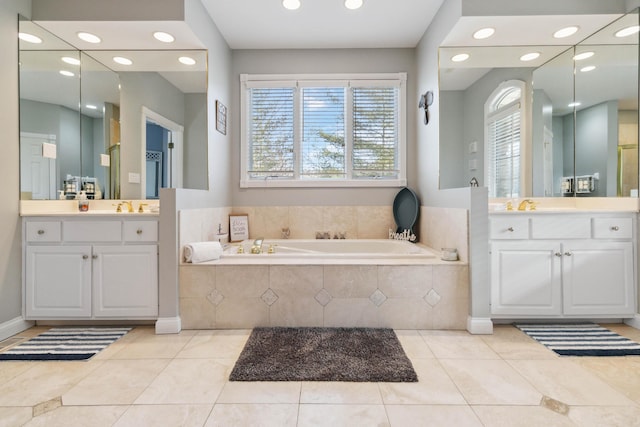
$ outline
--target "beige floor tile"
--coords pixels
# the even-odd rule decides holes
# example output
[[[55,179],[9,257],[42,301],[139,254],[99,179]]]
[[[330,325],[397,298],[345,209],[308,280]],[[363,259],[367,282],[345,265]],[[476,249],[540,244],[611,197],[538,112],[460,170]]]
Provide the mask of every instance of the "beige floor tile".
[[[33,406],[60,396],[68,391],[85,377],[101,366],[105,362],[95,361],[79,361],[75,362],[30,362],[34,366],[5,383],[0,383],[0,406]]]
[[[518,329],[510,325],[498,325],[494,327],[494,333],[491,335],[484,335],[480,337],[485,343],[503,359],[525,359],[529,360],[538,359],[554,359],[560,357],[543,345],[528,336]]]
[[[32,407],[0,407],[0,427],[13,427],[22,426],[29,421],[32,417]]]
[[[573,359],[573,360],[580,365],[632,400],[640,405],[640,358],[636,357],[582,357]]]
[[[202,427],[209,415],[214,405],[131,405],[114,425],[116,427],[166,426],[197,427]]]
[[[622,406],[633,405],[632,401],[587,370],[569,358],[552,360],[537,360],[533,361],[519,360],[512,360],[507,362],[523,376],[540,392],[545,395],[569,405],[617,405]]]
[[[413,330],[397,330],[395,332],[406,354],[411,360],[416,359],[434,359],[435,357],[433,353],[423,338],[419,331]]]
[[[636,407],[602,406],[577,406],[571,408],[568,415],[571,420],[577,425],[581,427],[625,427],[640,426],[640,408]]]
[[[98,406],[86,407],[70,406],[68,407],[61,407],[55,410],[41,415],[33,419],[24,426],[27,427],[78,427],[82,426],[101,427],[111,427],[125,411],[128,406]]]
[[[240,354],[251,332],[250,330],[209,330],[205,331],[198,331],[181,351],[177,354],[176,358],[207,358],[236,359]]]
[[[416,383],[381,383],[379,384],[384,404],[445,404],[458,405],[466,403],[462,395],[437,360],[422,359],[417,359],[412,361],[415,370],[420,380]]]
[[[137,398],[168,364],[169,360],[160,359],[156,360],[104,360],[101,366],[68,391],[62,395],[64,405],[124,405],[133,403]]]
[[[300,403],[305,404],[383,404],[382,399],[378,383],[333,382],[303,382],[301,388]]]
[[[298,408],[298,404],[216,404],[204,427],[254,426],[271,427],[295,427],[297,422]]]
[[[565,415],[562,415],[540,406],[472,406],[473,411],[477,414],[485,427],[522,427],[543,426],[566,427],[574,426],[573,422]]]
[[[32,362],[9,361],[5,361],[0,363],[0,384],[6,383],[12,379],[25,372],[29,369],[37,365]]]
[[[386,408],[391,427],[440,427],[444,426],[467,427],[482,427],[482,424],[468,405],[387,405]]]
[[[460,390],[469,404],[476,405],[488,405],[492,404],[501,405],[539,405],[542,395],[505,361],[501,360],[478,360],[446,359],[440,361],[446,371]]]
[[[183,349],[193,336],[193,331],[184,331],[179,334],[145,335],[145,334],[137,336],[134,340],[125,344],[122,349],[109,358],[114,359],[172,359]]]
[[[181,404],[194,403],[203,404],[214,403],[227,380],[233,365],[234,360],[214,359],[174,359],[168,365],[154,380],[135,401],[136,404]]]
[[[424,337],[425,341],[435,356],[440,359],[500,359],[499,355],[495,352],[484,342],[480,336],[444,336],[435,335]]]
[[[383,405],[319,405],[301,404],[299,410],[298,426],[303,427],[310,426],[308,427],[330,426],[330,427],[343,426],[355,427],[386,426],[390,425]]]
[[[276,404],[285,403],[299,403],[301,386],[301,382],[227,382],[224,387],[216,403],[233,403],[237,404],[244,403],[252,403],[259,404],[272,403]]]
[[[600,324],[603,326],[621,335],[637,342],[640,342],[640,329],[636,329],[626,324],[621,323],[619,324]]]

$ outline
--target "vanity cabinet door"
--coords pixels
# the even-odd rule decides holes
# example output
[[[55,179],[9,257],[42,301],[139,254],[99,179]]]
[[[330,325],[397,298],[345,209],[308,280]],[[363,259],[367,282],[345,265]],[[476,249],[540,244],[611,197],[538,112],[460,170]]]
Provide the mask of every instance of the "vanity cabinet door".
[[[562,315],[561,290],[561,267],[560,244],[555,242],[537,241],[499,242],[494,241],[491,245],[491,311],[493,315],[513,317],[556,316]]]
[[[633,242],[577,241],[563,244],[563,289],[564,313],[568,315],[609,315],[613,316],[624,315],[633,315],[635,311],[635,298],[633,272]]]
[[[158,315],[158,264],[157,245],[135,245],[113,246],[93,246],[93,315],[97,318],[115,318],[152,317]]]
[[[62,318],[85,318],[91,316],[91,246],[27,246],[25,264],[25,319]]]

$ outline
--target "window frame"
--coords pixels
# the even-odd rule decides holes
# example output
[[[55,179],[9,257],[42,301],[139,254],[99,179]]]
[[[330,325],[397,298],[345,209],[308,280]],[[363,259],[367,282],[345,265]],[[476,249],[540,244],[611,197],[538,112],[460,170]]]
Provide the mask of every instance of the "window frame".
[[[406,91],[407,73],[397,73],[337,74],[240,74],[241,92],[241,124],[240,169],[240,188],[263,188],[272,187],[277,188],[290,187],[325,188],[348,187],[402,187],[407,185],[406,158],[407,147],[406,138]],[[331,87],[398,87],[397,124],[397,154],[398,174],[397,178],[351,178],[340,179],[332,178],[310,179],[300,179],[301,143],[300,97],[298,88],[307,87],[319,87],[317,85]],[[269,88],[271,87],[295,87],[294,104],[294,179],[275,178],[251,179],[248,172],[250,149],[249,144],[250,134],[249,119],[250,115],[249,88]],[[346,108],[345,115],[345,171],[350,178],[352,165],[352,133],[353,121],[352,114],[351,95],[345,99]]]
[[[503,197],[510,198],[517,197],[521,197],[525,194],[528,187],[528,175],[530,170],[527,166],[528,162],[530,145],[527,134],[529,111],[529,96],[527,92],[527,83],[521,80],[509,80],[501,83],[491,94],[487,99],[484,106],[484,132],[485,148],[484,163],[485,161],[484,174],[485,184],[488,189],[489,198]],[[519,175],[518,196],[496,196],[495,189],[490,187],[496,184],[490,176],[490,169],[491,155],[493,148],[490,144],[490,122],[496,121],[509,115],[515,110],[519,111],[520,132],[519,161]],[[497,104],[502,100],[505,95],[511,89],[517,89],[521,92],[519,99],[510,102],[497,108]]]

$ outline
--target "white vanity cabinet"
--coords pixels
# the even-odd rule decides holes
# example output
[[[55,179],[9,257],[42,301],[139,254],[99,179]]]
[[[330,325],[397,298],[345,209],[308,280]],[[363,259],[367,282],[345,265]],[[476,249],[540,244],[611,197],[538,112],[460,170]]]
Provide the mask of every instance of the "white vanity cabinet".
[[[24,311],[26,319],[107,319],[156,318],[158,313],[158,223],[156,217],[125,217],[119,216],[99,218],[82,217],[23,218],[24,243]]]
[[[510,213],[490,215],[490,250],[491,312],[495,318],[547,318],[631,317],[636,311],[636,290],[634,254],[635,242],[635,214],[532,214]]]

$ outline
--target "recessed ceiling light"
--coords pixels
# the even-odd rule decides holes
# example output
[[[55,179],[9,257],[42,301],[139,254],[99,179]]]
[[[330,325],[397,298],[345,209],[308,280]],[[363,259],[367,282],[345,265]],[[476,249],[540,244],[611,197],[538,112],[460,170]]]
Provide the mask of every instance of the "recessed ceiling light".
[[[568,104],[568,107],[572,108],[575,107],[579,106],[582,104],[579,102],[575,102]]]
[[[74,73],[70,71],[66,70],[60,70],[59,73],[64,76],[69,77],[73,77],[74,75]]]
[[[589,65],[591,66],[586,66],[580,69],[581,72],[588,72],[593,70],[597,67],[593,65]]]
[[[41,38],[31,34],[27,33],[19,32],[18,35],[19,39],[23,40],[23,41],[35,44],[39,44],[43,42]]]
[[[553,35],[554,38],[565,38],[570,36],[574,34],[579,30],[579,26],[570,26],[563,28],[555,32]]]
[[[97,110],[97,106],[91,104],[87,104],[85,107],[88,109],[95,110]]]
[[[66,57],[62,57],[61,60],[66,63],[72,65],[80,65],[80,60],[76,58],[65,56]]]
[[[187,56],[183,56],[178,58],[179,62],[186,65],[192,65],[196,64],[196,61],[192,58]]]
[[[358,9],[363,6],[363,0],[345,0],[344,4],[346,8],[353,10]]]
[[[465,61],[470,58],[469,54],[463,53],[455,55],[450,59],[454,62],[461,62]]]
[[[539,52],[532,52],[522,55],[520,58],[521,61],[525,62],[534,60],[541,56]]]
[[[490,27],[486,27],[488,28],[483,28],[478,30],[473,34],[473,38],[476,39],[480,40],[481,39],[485,39],[490,37],[495,33],[495,29]]]
[[[295,10],[299,8],[300,8],[301,4],[299,0],[283,0],[282,3],[283,7],[284,7],[289,10]]]
[[[93,34],[86,32],[77,32],[77,37],[84,41],[96,44],[101,42],[101,38]]]
[[[588,52],[583,52],[576,55],[575,55],[573,59],[577,61],[586,59],[591,57],[594,56],[594,52],[592,51],[586,51]]]
[[[617,37],[626,37],[634,34],[639,32],[640,30],[640,26],[636,25],[635,25],[623,29],[616,32],[615,35]]]
[[[113,56],[113,61],[119,64],[124,65],[131,65],[133,64],[132,60],[129,59],[124,57],[116,56],[114,58]]]
[[[171,43],[175,41],[175,37],[170,34],[165,32],[159,31],[157,31],[153,33],[154,38],[155,38],[160,41],[166,43]]]

